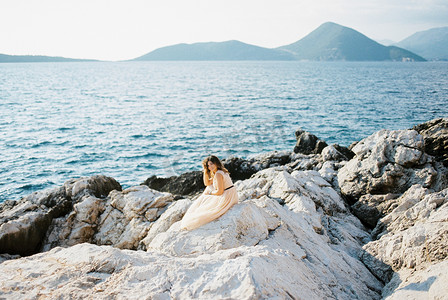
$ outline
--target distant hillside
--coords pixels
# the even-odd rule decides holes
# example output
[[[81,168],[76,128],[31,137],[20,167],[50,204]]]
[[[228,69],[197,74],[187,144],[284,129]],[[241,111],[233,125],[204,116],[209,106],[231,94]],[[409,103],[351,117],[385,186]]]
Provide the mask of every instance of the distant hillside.
[[[448,27],[442,27],[440,28],[435,28],[424,31],[418,32],[403,40],[396,44],[397,46],[408,49],[429,60],[448,60]]]
[[[353,29],[329,22],[323,24],[315,30],[300,40],[290,45],[279,47],[279,49],[288,51],[300,60],[335,61],[341,60],[350,61],[409,61],[424,61],[423,58],[407,50],[392,46],[387,47],[380,44]]]
[[[149,53],[132,60],[144,61],[147,60],[191,60],[195,61],[200,60],[295,60],[294,56],[289,53],[279,50],[260,47],[233,40],[234,41],[218,42],[214,42],[187,44],[178,44],[157,49]]]
[[[12,55],[0,54],[0,63],[4,63],[25,62],[70,62],[91,61],[95,61],[97,60],[83,59],[74,59],[61,57],[41,56],[27,55],[23,56],[19,55]]]

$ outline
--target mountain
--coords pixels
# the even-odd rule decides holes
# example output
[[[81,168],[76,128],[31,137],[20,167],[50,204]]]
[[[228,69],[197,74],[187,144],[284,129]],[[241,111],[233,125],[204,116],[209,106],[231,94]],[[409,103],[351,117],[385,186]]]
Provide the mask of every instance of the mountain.
[[[28,55],[12,55],[0,54],[0,63],[5,63],[26,62],[70,62],[91,61],[96,61],[98,60],[84,59],[76,59],[61,57],[42,56]]]
[[[396,46],[402,47],[414,52],[420,55],[429,60],[448,60],[448,27],[441,27],[439,28],[435,28],[424,31],[418,32],[412,35],[396,44]]]
[[[233,40],[232,41],[220,42],[212,42],[188,44],[179,44],[160,48],[137,58],[133,59],[138,61],[153,60],[191,60],[195,61],[200,60],[295,60],[294,56],[291,54],[281,50],[265,48],[248,44],[239,41]]]
[[[347,61],[424,61],[425,59],[409,51],[393,46],[386,47],[378,43],[357,31],[331,22],[326,22],[305,37],[294,43],[276,49],[285,50],[294,55],[296,59],[303,60],[332,61],[344,60]]]

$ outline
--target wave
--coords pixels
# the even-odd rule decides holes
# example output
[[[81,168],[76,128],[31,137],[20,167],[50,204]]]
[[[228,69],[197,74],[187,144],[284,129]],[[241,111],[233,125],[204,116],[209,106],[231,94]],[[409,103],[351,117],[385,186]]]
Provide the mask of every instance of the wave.
[[[140,168],[154,170],[158,168],[152,164],[148,163],[141,163],[137,165],[137,168]]]
[[[395,91],[389,90],[390,91],[385,91],[386,94],[398,94],[403,93],[399,91]]]
[[[56,129],[59,131],[63,131],[63,132],[71,130],[75,130],[77,128],[73,127],[60,127]]]
[[[57,142],[51,141],[43,141],[39,143],[32,145],[31,148],[37,148],[50,145],[57,146],[63,146],[68,144],[71,142],[66,140],[66,141]]]
[[[48,145],[52,144],[51,143],[50,141],[42,141],[44,142],[40,142],[31,146],[31,148],[36,148]]]
[[[131,135],[130,138],[136,139],[140,139],[153,138],[157,136],[154,134],[133,134],[135,135]]]
[[[35,184],[25,184],[19,187],[19,189],[25,192],[32,192],[41,190],[45,189],[54,185],[54,183],[50,181],[47,181],[47,182]]]
[[[122,160],[128,160],[128,159],[132,160],[143,159],[155,157],[165,157],[166,155],[160,153],[156,153],[152,152],[152,153],[141,154],[129,156],[121,156],[117,159]]]

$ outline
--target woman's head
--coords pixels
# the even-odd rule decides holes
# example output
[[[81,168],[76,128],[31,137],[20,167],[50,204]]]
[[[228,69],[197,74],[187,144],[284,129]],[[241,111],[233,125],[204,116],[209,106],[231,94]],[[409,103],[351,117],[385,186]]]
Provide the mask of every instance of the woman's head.
[[[219,170],[225,171],[225,172],[229,173],[229,172],[223,165],[219,158],[213,155],[210,155],[203,160],[203,166],[205,170],[214,174],[215,173]]]

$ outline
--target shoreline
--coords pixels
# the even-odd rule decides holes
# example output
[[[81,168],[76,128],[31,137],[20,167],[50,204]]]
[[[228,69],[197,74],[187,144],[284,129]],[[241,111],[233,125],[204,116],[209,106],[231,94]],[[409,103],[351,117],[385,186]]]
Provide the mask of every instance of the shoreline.
[[[14,297],[21,295],[44,295],[54,297],[70,294],[80,298],[94,295],[98,297],[123,296],[131,291],[134,295],[171,298],[212,297],[254,298],[306,296],[311,298],[354,297],[368,299],[418,297],[422,295],[406,288],[409,284],[426,283],[424,295],[443,296],[448,292],[446,285],[447,250],[448,176],[448,119],[435,119],[406,130],[381,130],[347,148],[327,144],[311,133],[301,130],[296,131],[297,143],[294,151],[265,153],[252,160],[233,158],[227,162],[237,180],[233,180],[240,202],[219,218],[193,231],[179,231],[179,221],[201,191],[196,174],[184,174],[170,181],[158,182],[155,177],[148,185],[159,183],[158,190],[142,185],[123,189],[115,179],[101,175],[74,179],[53,190],[32,194],[18,201],[8,201],[0,204],[0,253],[0,269],[3,295]]]
[[[109,177],[116,178],[115,176],[109,174],[101,173],[94,174],[70,177],[66,179],[59,183],[54,183],[50,186],[41,189],[33,187],[36,185],[27,184],[26,186],[31,186],[32,191],[28,193],[18,197],[0,200],[0,204],[6,201],[18,201],[27,196],[33,193],[49,190],[56,188],[62,185],[69,180],[73,179],[78,178],[88,177],[98,175],[104,175]],[[251,161],[256,160],[260,157],[267,156],[276,152],[293,152],[294,150],[283,149],[285,150],[272,150],[261,153],[253,153],[246,156],[239,157],[232,154],[226,157],[222,158],[220,157],[221,161],[236,159],[243,161]],[[189,173],[198,171],[192,171],[188,171],[181,173],[178,175],[167,176],[150,175],[145,179],[141,182],[132,181],[125,184],[121,184],[121,181],[116,180],[125,188],[128,188],[137,185],[143,184],[150,178],[154,176],[159,179],[171,179],[184,176]],[[344,146],[340,146],[344,148],[349,148],[361,140],[350,142],[350,145]],[[40,183],[35,186],[45,185],[45,183]],[[399,129],[389,129],[392,130],[401,130]],[[416,127],[419,124],[415,124]],[[293,146],[292,149],[296,146]]]

